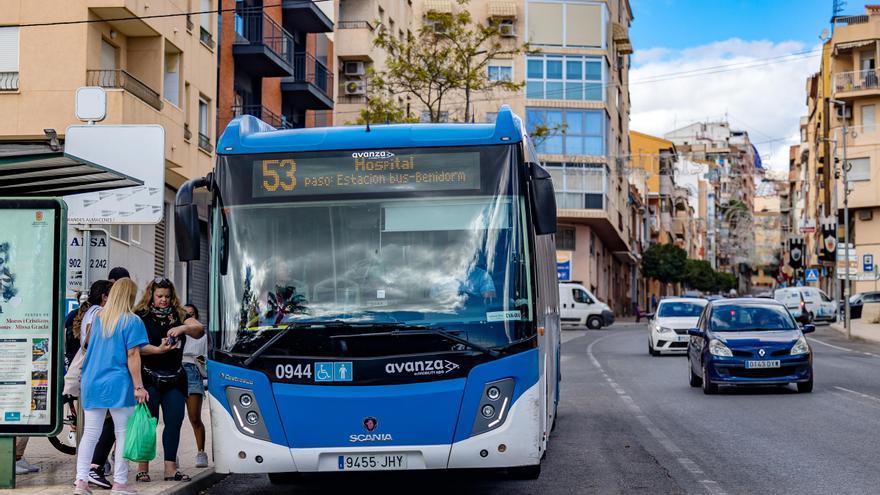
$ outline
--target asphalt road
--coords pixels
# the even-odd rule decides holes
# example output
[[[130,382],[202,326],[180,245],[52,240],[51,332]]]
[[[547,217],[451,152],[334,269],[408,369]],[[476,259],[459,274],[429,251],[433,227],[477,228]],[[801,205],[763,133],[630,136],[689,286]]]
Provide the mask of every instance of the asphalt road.
[[[564,336],[562,400],[557,428],[552,439],[539,481],[512,481],[499,474],[459,472],[445,473],[396,473],[352,477],[318,476],[280,490],[263,476],[238,475],[229,477],[209,490],[209,494],[340,493],[375,493],[444,492],[454,494],[690,493],[731,494],[777,493],[860,494],[880,492],[880,441],[880,346],[848,342],[828,327],[820,327],[810,342],[814,352],[815,386],[812,394],[797,394],[793,387],[724,391],[718,396],[704,396],[700,389],[688,387],[685,356],[650,357],[647,353],[647,331],[644,326],[617,326],[598,331],[566,331]]]

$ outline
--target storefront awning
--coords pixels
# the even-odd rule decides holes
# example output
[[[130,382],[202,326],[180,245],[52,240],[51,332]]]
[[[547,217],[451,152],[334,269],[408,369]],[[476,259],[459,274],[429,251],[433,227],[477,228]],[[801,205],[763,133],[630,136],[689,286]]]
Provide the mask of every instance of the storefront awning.
[[[857,41],[839,43],[834,46],[834,54],[836,55],[842,51],[872,45],[875,43],[875,40],[861,40]]]
[[[424,4],[425,12],[431,12],[439,14],[447,14],[452,13],[452,4],[451,0],[426,0]]]
[[[517,14],[516,3],[511,0],[491,0],[489,4],[489,11],[488,13],[490,18],[516,18]]]
[[[54,150],[47,144],[40,143],[12,144],[0,144],[0,197],[61,196],[65,195],[143,185],[143,181],[82,159],[59,150]]]

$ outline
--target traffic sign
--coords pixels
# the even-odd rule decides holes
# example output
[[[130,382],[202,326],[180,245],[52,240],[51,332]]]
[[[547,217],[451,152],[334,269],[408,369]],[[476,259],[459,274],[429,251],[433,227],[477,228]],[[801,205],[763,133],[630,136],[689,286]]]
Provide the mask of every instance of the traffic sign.
[[[814,268],[808,268],[810,269],[806,269],[805,274],[806,282],[810,283],[811,282],[818,282],[819,280],[819,274],[818,269]]]
[[[873,254],[863,254],[863,272],[874,272],[874,259]]]

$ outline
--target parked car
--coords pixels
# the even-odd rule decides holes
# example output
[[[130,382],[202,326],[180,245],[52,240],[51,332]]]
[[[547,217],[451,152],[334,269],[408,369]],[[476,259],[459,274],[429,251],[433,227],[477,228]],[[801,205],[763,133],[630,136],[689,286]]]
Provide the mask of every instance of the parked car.
[[[702,311],[708,301],[700,298],[682,297],[680,298],[665,298],[661,300],[649,324],[649,354],[655,356],[665,353],[686,353],[689,339],[687,333],[688,329],[695,327]]]
[[[696,327],[689,330],[688,359],[690,387],[702,387],[704,394],[715,394],[721,385],[747,386],[796,384],[798,392],[809,393],[813,387],[812,351],[804,335],[815,330],[814,325],[808,324],[800,328],[783,303],[773,300],[753,298],[734,299],[711,301],[705,306]]]
[[[825,321],[832,322],[837,320],[837,305],[820,289],[813,287],[789,287],[775,290],[773,298],[784,304],[797,320],[804,323],[809,323],[815,321]]]
[[[604,326],[610,326],[614,321],[614,314],[608,305],[600,301],[587,289],[582,285],[574,283],[559,283],[560,299],[560,321],[563,326],[585,327],[592,329],[599,329]]]
[[[850,297],[850,315],[851,319],[860,319],[861,317],[863,306],[866,303],[880,303],[880,291],[873,291],[869,292],[866,292],[854,294]],[[843,315],[845,311],[845,307],[842,301],[839,308],[839,314]]]

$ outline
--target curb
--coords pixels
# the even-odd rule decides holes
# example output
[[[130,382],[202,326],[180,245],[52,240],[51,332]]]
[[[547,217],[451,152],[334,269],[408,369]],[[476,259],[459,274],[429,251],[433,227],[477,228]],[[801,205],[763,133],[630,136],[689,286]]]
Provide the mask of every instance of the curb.
[[[172,487],[163,491],[158,495],[197,495],[207,489],[225,479],[229,475],[220,473],[216,473],[212,467],[195,476],[189,482],[181,483],[177,486]]]

